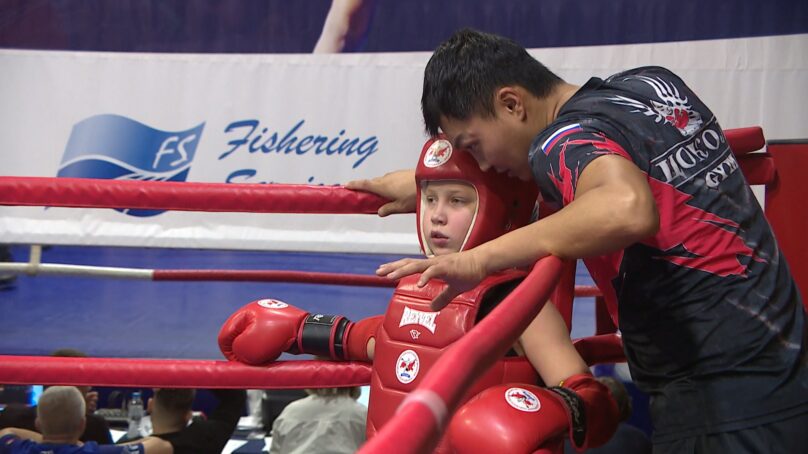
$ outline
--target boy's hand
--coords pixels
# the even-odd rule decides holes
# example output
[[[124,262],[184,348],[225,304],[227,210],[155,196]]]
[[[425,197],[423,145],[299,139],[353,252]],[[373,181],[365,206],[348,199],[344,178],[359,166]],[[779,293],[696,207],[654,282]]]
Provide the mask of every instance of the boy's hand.
[[[384,217],[391,214],[400,213],[410,213],[415,211],[416,205],[416,194],[415,173],[413,169],[408,169],[391,172],[376,178],[364,180],[356,180],[348,182],[345,187],[349,189],[370,192],[385,198],[392,200],[392,201],[382,206],[378,211],[379,216]]]
[[[430,279],[441,279],[448,285],[431,303],[431,309],[437,311],[449,304],[456,296],[477,286],[488,274],[483,264],[477,257],[473,248],[472,250],[424,259],[403,259],[382,265],[377,269],[376,275],[385,276],[393,280],[417,273],[422,273],[418,283],[418,287],[423,287]]]

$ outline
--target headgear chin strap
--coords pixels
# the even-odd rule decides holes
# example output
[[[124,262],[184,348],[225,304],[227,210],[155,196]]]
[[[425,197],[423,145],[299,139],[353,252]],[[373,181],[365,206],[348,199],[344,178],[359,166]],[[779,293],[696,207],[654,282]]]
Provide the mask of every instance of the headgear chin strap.
[[[416,209],[418,235],[422,250],[426,256],[434,255],[427,242],[422,227],[422,218],[425,203],[423,190],[427,182],[449,180],[468,183],[474,187],[477,193],[478,202],[477,209],[468,234],[460,250],[470,249],[529,223],[538,194],[537,185],[496,172],[493,168],[483,172],[474,158],[465,150],[454,149],[445,136],[441,135],[428,141],[424,144],[416,170],[417,195],[419,202]]]

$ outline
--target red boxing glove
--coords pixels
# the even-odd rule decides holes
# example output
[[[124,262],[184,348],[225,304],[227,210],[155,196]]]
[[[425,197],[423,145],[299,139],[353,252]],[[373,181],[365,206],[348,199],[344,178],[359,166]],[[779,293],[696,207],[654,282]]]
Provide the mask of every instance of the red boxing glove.
[[[254,365],[261,365],[275,360],[282,352],[287,351],[296,343],[301,326],[309,314],[306,312],[280,301],[271,299],[264,299],[249,303],[230,316],[221,328],[218,338],[220,348],[225,357],[231,360]]]
[[[617,404],[608,387],[589,374],[576,374],[563,381],[559,387],[550,388],[568,401],[568,407],[571,411],[570,418],[570,437],[575,447],[579,450],[601,446],[611,439],[617,428],[620,419]],[[581,424],[576,423],[574,418],[576,410],[580,413]]]
[[[380,323],[382,317],[374,317],[365,320],[380,319],[374,323],[361,323],[355,324],[343,316],[311,314],[281,301],[272,299],[264,299],[249,303],[230,316],[220,330],[218,340],[221,351],[227,359],[254,365],[261,365],[274,361],[284,352],[296,354],[304,353],[337,359],[350,359],[367,360],[367,337],[363,348],[346,346],[351,332],[356,330],[355,342],[360,342],[372,328]],[[375,335],[374,328],[371,335]],[[357,331],[354,326],[360,327]]]
[[[351,360],[368,362],[372,362],[372,358],[368,357],[367,347],[370,339],[374,338],[379,327],[382,323],[384,319],[383,315],[364,318],[356,323],[352,323],[348,330],[346,345],[346,351],[347,355],[346,359]]]
[[[497,385],[486,390],[471,399],[461,407],[452,419],[447,430],[449,442],[456,452],[463,454],[496,452],[531,453],[540,448],[559,445],[559,440],[568,434],[578,450],[601,445],[609,439],[617,427],[618,416],[616,406],[607,388],[589,375],[581,374],[569,378],[563,387],[547,388],[531,385],[513,384]]]

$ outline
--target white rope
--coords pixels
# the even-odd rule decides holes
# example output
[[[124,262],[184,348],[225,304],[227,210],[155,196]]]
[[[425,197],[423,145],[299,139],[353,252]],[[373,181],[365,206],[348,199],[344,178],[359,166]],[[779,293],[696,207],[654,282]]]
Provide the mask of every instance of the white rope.
[[[6,271],[19,274],[24,273],[30,275],[61,275],[95,277],[109,277],[127,279],[133,279],[152,280],[154,270],[150,269],[127,268],[61,264],[45,264],[34,262],[29,263],[15,262],[0,262],[0,271]]]

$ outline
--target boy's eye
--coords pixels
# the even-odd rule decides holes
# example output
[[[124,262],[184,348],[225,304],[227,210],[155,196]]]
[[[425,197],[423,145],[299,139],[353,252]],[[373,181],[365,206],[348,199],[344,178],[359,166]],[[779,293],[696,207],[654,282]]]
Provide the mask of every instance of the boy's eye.
[[[426,198],[426,202],[429,203],[434,203],[435,199],[435,197],[433,196],[427,196]]]

